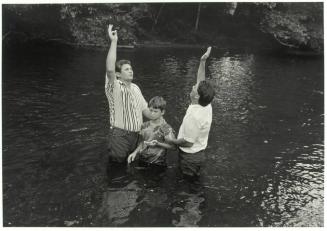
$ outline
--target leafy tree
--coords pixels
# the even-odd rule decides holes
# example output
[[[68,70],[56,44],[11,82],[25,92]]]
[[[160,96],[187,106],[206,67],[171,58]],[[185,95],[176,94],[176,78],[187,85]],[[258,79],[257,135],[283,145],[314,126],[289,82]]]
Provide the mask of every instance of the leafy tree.
[[[74,37],[76,42],[80,44],[107,45],[107,25],[110,23],[114,24],[115,28],[119,30],[119,38],[122,43],[129,44],[137,42],[136,31],[138,19],[143,17],[148,14],[148,8],[147,4],[126,4],[113,3],[111,4],[68,4],[62,6],[61,11],[62,18],[66,20],[70,25],[70,30]]]
[[[323,51],[323,3],[319,2],[284,3],[280,2],[240,3],[221,2],[217,3],[193,3],[136,3],[82,4],[27,4],[23,5],[3,4],[3,40],[5,44],[13,38],[20,38],[24,43],[34,39],[64,41],[62,42],[77,44],[83,46],[87,45],[108,46],[107,25],[111,22],[119,32],[120,44],[131,44],[140,43],[145,40],[156,41],[169,41],[178,43],[201,44],[209,42],[213,45],[224,40],[227,43],[236,44],[246,40],[252,40],[257,39],[256,44],[262,40],[267,40],[269,36],[284,46],[301,49],[309,49],[319,51]],[[267,35],[264,38],[262,31]]]
[[[263,13],[260,24],[260,29],[265,32],[271,34],[280,43],[286,46],[294,48],[309,48],[317,50],[323,50],[323,3],[315,2],[313,3],[258,3],[259,9],[263,10]]]

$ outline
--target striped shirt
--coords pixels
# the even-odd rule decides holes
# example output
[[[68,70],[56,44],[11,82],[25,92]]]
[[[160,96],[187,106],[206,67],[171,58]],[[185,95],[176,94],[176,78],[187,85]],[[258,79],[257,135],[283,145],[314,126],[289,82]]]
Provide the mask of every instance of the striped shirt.
[[[110,126],[120,128],[129,131],[137,132],[140,131],[143,122],[143,118],[142,111],[148,107],[147,103],[142,94],[141,91],[137,85],[133,83],[129,87],[121,81],[116,79],[112,84],[109,83],[107,75],[106,77],[105,92],[108,100],[109,106],[109,110]]]

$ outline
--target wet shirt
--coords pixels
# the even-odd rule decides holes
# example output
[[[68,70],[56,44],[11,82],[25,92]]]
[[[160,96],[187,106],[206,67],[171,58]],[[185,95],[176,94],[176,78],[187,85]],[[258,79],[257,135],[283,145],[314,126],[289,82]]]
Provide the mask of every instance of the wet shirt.
[[[204,107],[198,104],[193,104],[195,105],[190,105],[183,119],[183,121],[179,131],[178,138],[183,138],[187,141],[193,143],[193,146],[189,147],[179,147],[183,152],[188,153],[195,153],[205,149],[207,147],[207,143],[210,129],[212,121],[212,108],[211,104]]]
[[[107,75],[106,77],[105,90],[109,105],[109,110],[110,126],[120,128],[129,131],[140,131],[143,122],[143,118],[142,111],[147,108],[147,103],[142,94],[141,91],[137,85],[133,83],[129,87],[121,81],[116,79],[112,84],[109,83]]]
[[[161,124],[156,125],[152,125],[149,120],[143,124],[140,133],[144,141],[149,141],[156,140],[162,143],[166,142],[165,141],[164,137],[167,136],[175,137],[174,132],[170,125],[165,122],[167,121],[163,120]],[[139,156],[141,161],[151,164],[162,165],[166,165],[166,158],[167,150],[164,148],[156,146],[157,147],[150,147],[143,143],[142,149],[140,150],[140,154]]]

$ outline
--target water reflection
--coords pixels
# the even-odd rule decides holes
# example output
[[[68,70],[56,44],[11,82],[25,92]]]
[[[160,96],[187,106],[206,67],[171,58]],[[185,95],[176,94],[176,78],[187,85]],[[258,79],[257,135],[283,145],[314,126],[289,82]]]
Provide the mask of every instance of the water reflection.
[[[203,215],[202,210],[204,208],[205,200],[203,190],[200,186],[193,182],[185,182],[184,180],[183,184],[188,184],[194,189],[190,191],[188,190],[181,190],[176,197],[174,206],[171,212],[177,216],[176,218],[172,220],[172,224],[177,227],[198,227]]]
[[[97,217],[101,220],[97,225],[104,226],[116,226],[124,224],[129,218],[131,212],[138,204],[137,200],[139,196],[138,196],[140,188],[137,186],[136,182],[132,182],[124,187],[114,188],[110,188],[105,192],[103,196],[103,201],[99,213],[101,217]]]
[[[281,155],[275,157],[275,163],[273,169],[274,178],[268,180],[269,184],[265,192],[265,196],[261,205],[262,207],[266,209],[269,216],[269,224],[272,218],[277,226],[307,226],[308,221],[314,226],[323,226],[323,214],[318,211],[323,211],[323,167],[322,163],[323,151],[323,146],[320,144],[313,144],[310,146],[301,147],[294,150],[287,150],[288,153],[282,151]],[[289,151],[293,155],[298,156],[294,159],[289,159]],[[301,153],[304,149],[307,153]],[[291,219],[293,217],[296,219]]]
[[[208,144],[206,166],[198,183],[188,182],[180,177],[177,167],[177,153],[173,151],[168,154],[168,167],[163,173],[155,173],[140,169],[121,169],[108,176],[105,170],[105,163],[101,157],[106,154],[108,117],[107,102],[103,91],[105,51],[62,50],[58,52],[41,49],[20,54],[12,53],[3,56],[3,192],[4,226],[159,226],[163,227],[180,226],[232,226],[236,227],[259,226],[323,226],[323,168],[324,164],[323,119],[323,60],[286,57],[274,57],[257,54],[213,52],[208,64],[208,77],[216,84],[217,94],[213,103],[214,117]],[[135,69],[135,82],[139,84],[147,100],[156,95],[162,95],[167,101],[166,121],[177,131],[189,103],[189,93],[195,81],[198,61],[202,51],[196,49],[186,50],[153,49],[120,52],[121,57],[131,59]]]
[[[224,111],[232,108],[237,109],[245,100],[250,100],[251,94],[251,88],[253,84],[253,76],[252,72],[255,60],[253,55],[244,55],[246,56],[232,57],[221,57],[220,59],[214,58],[210,59],[209,69],[211,78],[215,81],[219,93],[217,98],[218,98],[220,105]]]

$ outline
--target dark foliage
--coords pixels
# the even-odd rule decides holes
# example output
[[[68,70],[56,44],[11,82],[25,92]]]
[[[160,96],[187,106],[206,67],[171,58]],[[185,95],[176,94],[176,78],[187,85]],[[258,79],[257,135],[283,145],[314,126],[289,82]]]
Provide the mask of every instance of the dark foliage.
[[[222,3],[165,3],[121,3],[99,4],[55,4],[3,5],[3,43],[21,43],[33,40],[50,41],[55,41],[82,46],[108,46],[107,25],[112,22],[119,31],[119,40],[121,45],[133,45],[148,42],[153,43],[166,42],[188,44],[233,45],[233,41],[246,45],[250,43],[262,46],[270,46],[272,41],[283,46],[299,49],[323,51],[323,3]]]

